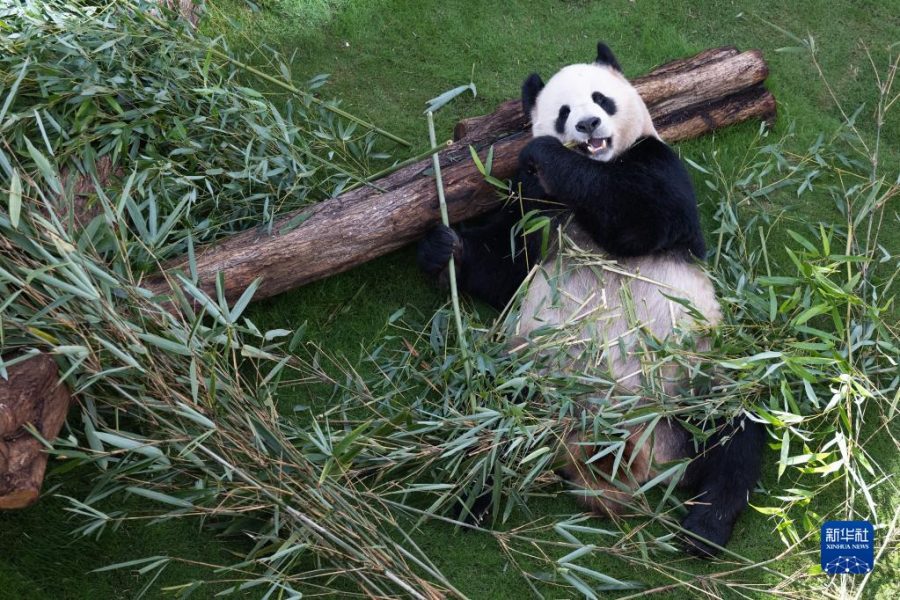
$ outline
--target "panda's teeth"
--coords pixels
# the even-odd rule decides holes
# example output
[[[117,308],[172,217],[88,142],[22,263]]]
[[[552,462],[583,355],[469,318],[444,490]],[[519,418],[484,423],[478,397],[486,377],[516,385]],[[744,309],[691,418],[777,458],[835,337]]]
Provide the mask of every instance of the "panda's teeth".
[[[605,150],[609,147],[610,138],[606,137],[607,138],[592,138],[588,141],[587,146],[588,151],[592,154],[595,154]]]

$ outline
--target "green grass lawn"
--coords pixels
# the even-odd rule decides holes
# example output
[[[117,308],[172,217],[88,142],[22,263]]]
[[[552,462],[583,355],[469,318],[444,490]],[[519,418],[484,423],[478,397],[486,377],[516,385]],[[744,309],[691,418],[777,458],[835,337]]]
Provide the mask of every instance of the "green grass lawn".
[[[320,73],[332,74],[322,96],[341,98],[343,108],[413,142],[417,152],[427,147],[424,101],[475,76],[478,97],[464,96],[443,109],[437,117],[438,138],[448,138],[457,119],[490,112],[499,102],[517,96],[521,81],[533,70],[547,77],[563,64],[592,60],[597,39],[608,41],[629,76],[641,75],[661,63],[719,45],[762,49],[771,69],[767,85],[779,101],[777,135],[796,125],[795,149],[805,149],[820,131],[833,131],[841,121],[840,114],[807,54],[778,50],[797,44],[771,24],[816,40],[821,66],[833,91],[849,113],[874,97],[875,81],[866,48],[883,74],[889,45],[900,41],[900,13],[892,0],[772,3],[761,1],[640,2],[532,1],[484,3],[460,0],[366,0],[267,0],[262,12],[252,12],[242,0],[216,0],[202,27],[208,33],[223,33],[234,47],[250,53],[252,62],[273,73],[268,46],[289,57],[294,80],[301,83]],[[148,526],[131,522],[94,540],[69,535],[74,523],[63,509],[65,502],[48,494],[38,505],[22,512],[0,513],[0,598],[133,598],[149,581],[128,571],[88,572],[111,563],[163,554],[220,564],[235,560],[242,548],[224,543],[192,521]],[[447,299],[423,281],[416,270],[413,249],[407,248],[345,273],[254,305],[250,316],[260,328],[293,328],[308,322],[308,335],[331,353],[356,357],[363,346],[377,339],[389,315],[402,306],[428,316]],[[462,534],[439,524],[427,524],[416,538],[458,588],[475,598],[523,598],[531,595],[492,540],[475,534]],[[746,124],[677,146],[683,156],[705,165],[714,152],[726,172],[734,168],[758,129],[756,124]],[[755,561],[773,558],[781,549],[767,517],[749,510],[736,527],[731,549]],[[830,200],[808,193],[792,205],[796,221],[838,218]],[[166,570],[151,586],[146,597],[164,597],[162,588],[205,576],[201,568],[183,564]],[[77,497],[89,488],[88,471],[49,476],[46,489]],[[891,163],[883,168],[897,172],[900,120],[894,118],[882,135]],[[571,500],[537,499],[532,506],[536,516],[575,512]],[[693,174],[705,225],[709,229],[716,196]],[[897,584],[886,570],[876,574],[876,586],[886,599]],[[629,573],[611,562],[597,565],[624,579],[648,574]],[[894,451],[888,440],[876,440],[871,454],[883,457]],[[897,250],[900,239],[894,222],[882,241]],[[702,573],[713,567],[684,559],[684,570]],[[796,566],[817,562],[818,555],[788,558]],[[766,488],[775,484],[774,469],[768,468],[762,481]],[[776,261],[781,255],[776,237],[771,248]],[[397,159],[407,157],[401,148],[392,148]],[[870,127],[871,118],[861,119],[862,127]],[[837,499],[819,498],[824,506]]]

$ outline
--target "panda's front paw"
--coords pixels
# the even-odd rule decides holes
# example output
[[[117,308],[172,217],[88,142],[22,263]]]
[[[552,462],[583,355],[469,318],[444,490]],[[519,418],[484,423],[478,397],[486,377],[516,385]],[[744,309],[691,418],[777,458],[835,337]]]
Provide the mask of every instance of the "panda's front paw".
[[[719,546],[724,547],[730,539],[734,524],[720,519],[713,507],[704,505],[694,505],[682,523],[683,528]],[[681,539],[684,549],[687,553],[700,558],[712,558],[720,554],[719,548],[688,534],[682,534]]]
[[[532,173],[538,171],[547,166],[548,161],[552,160],[556,152],[561,149],[565,149],[564,145],[556,138],[552,136],[539,136],[531,140],[521,151],[519,157],[519,164],[520,168],[532,169]]]
[[[451,255],[454,257],[456,269],[459,270],[461,266],[463,244],[462,240],[454,230],[440,223],[428,232],[419,244],[417,255],[419,267],[425,273],[434,277],[440,277],[445,274]]]
[[[519,178],[525,180],[533,179],[544,192],[552,195],[553,191],[547,176],[553,173],[557,154],[560,150],[565,150],[563,144],[557,139],[551,136],[541,136],[533,139],[524,147],[519,156]]]

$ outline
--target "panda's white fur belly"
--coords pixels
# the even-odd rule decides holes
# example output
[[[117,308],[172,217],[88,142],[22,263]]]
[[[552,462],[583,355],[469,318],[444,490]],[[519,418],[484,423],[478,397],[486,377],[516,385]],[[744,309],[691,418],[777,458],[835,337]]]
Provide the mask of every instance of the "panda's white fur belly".
[[[641,326],[660,339],[665,339],[677,330],[682,335],[694,335],[696,347],[701,350],[707,349],[710,343],[702,334],[702,328],[717,325],[721,319],[721,310],[711,282],[701,266],[678,257],[664,255],[621,259],[614,261],[602,259],[603,252],[575,223],[566,226],[565,233],[570,240],[533,271],[519,311],[514,337],[539,344],[545,335],[552,348],[566,347],[565,368],[582,370],[596,368],[611,375],[624,394],[637,392],[641,385],[642,370],[648,368],[631,349],[641,341],[635,330]],[[682,427],[661,421],[653,432],[653,462],[657,464],[683,458],[686,435]],[[656,376],[666,394],[675,395],[679,384],[676,370],[663,368]],[[684,305],[665,297],[686,299],[705,319],[706,323],[697,323]]]

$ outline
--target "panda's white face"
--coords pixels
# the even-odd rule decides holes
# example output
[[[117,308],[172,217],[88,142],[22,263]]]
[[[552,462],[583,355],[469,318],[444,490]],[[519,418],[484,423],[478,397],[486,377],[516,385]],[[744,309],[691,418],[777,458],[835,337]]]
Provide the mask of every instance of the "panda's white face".
[[[642,137],[649,136],[658,137],[645,104],[635,89],[620,72],[606,65],[594,64],[576,64],[565,67],[555,74],[539,92],[531,115],[533,136],[551,135],[565,144],[572,144],[592,159],[604,162],[611,161]]]

